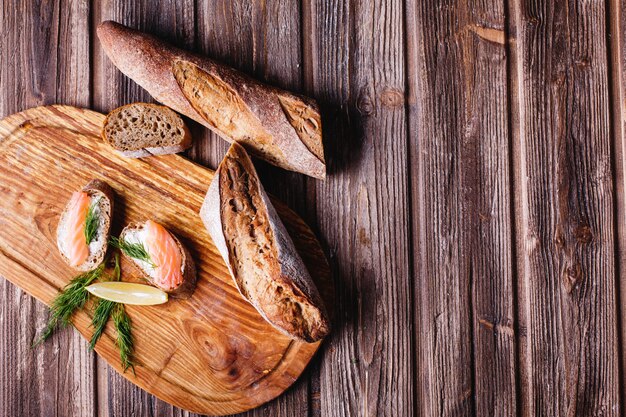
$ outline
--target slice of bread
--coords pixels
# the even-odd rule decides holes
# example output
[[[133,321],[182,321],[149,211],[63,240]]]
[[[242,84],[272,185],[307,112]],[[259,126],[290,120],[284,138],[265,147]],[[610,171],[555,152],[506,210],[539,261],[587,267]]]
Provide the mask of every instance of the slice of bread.
[[[109,240],[111,223],[111,217],[113,212],[114,196],[112,188],[104,182],[99,180],[92,180],[81,190],[87,193],[90,199],[90,203],[94,208],[99,220],[97,230],[94,239],[89,245],[89,255],[86,261],[74,268],[80,271],[90,271],[94,269],[102,263],[106,254]],[[67,226],[68,222],[68,204],[61,215],[57,230],[57,246],[64,261],[69,265],[71,265],[67,255],[67,235],[69,231]]]
[[[181,271],[183,280],[178,286],[172,289],[160,287],[155,280],[155,270],[150,263],[129,256],[122,251],[123,255],[128,258],[146,280],[152,285],[163,290],[169,294],[174,298],[184,299],[190,297],[195,289],[197,272],[194,262],[188,250],[173,233],[169,232],[181,253]],[[144,244],[145,235],[143,231],[145,223],[139,223],[131,223],[124,228],[120,235],[119,239],[127,243],[133,244],[138,243]]]
[[[219,166],[211,183],[200,212],[201,218],[230,271],[240,292],[269,323],[288,336],[308,342],[318,341],[330,332],[330,322],[325,307],[315,285],[282,222],[265,192],[254,167],[244,148],[235,141]]]
[[[115,109],[108,114],[103,125],[102,138],[125,157],[137,158],[155,155],[171,154],[181,152],[189,148],[192,144],[191,134],[180,116],[168,107],[147,103],[133,103]]]

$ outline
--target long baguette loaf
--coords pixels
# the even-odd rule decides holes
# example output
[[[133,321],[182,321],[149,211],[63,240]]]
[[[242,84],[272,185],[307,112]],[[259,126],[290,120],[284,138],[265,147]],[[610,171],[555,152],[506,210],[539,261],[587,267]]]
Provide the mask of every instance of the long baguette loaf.
[[[234,142],[217,170],[205,198],[200,215],[216,246],[229,269],[240,292],[259,312],[268,322],[287,335],[308,342],[315,342],[329,333],[330,325],[326,310],[316,287],[283,224],[266,194],[249,157],[243,147]]]
[[[111,21],[105,21],[98,26],[97,34],[106,53],[112,61],[122,72],[148,91],[156,100],[208,127],[230,142],[239,142],[252,154],[284,169],[303,173],[321,179],[325,178],[325,165],[322,142],[321,121],[318,106],[314,100],[263,84],[234,69],[217,63],[205,57],[181,50],[151,36]]]

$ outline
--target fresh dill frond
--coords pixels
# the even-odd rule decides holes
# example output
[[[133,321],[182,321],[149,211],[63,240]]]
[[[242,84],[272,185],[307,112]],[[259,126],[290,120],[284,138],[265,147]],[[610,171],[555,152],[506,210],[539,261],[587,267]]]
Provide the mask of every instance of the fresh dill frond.
[[[102,299],[98,299],[94,312],[91,325],[94,327],[94,332],[90,341],[90,349],[93,350],[96,344],[102,335],[106,327],[106,325],[112,313],[116,303],[112,301]],[[114,281],[119,281],[121,274],[119,258],[119,254],[115,254],[115,267],[111,279]]]
[[[115,328],[117,332],[117,338],[116,343],[120,352],[120,357],[124,373],[130,367],[135,374],[133,358],[133,343],[131,330],[132,324],[130,318],[125,311],[124,305],[122,304],[116,303],[117,305],[113,313],[113,319]]]
[[[45,329],[32,345],[34,347],[42,343],[50,337],[59,325],[65,327],[71,323],[71,317],[75,312],[83,307],[89,298],[89,293],[85,288],[95,280],[101,277],[106,263],[102,262],[96,269],[79,275],[70,281],[58,295],[53,300],[50,307],[51,314]]]
[[[95,237],[98,229],[99,223],[99,217],[95,209],[98,205],[100,201],[100,197],[99,199],[89,206],[85,222],[85,226],[84,231],[85,236],[87,245],[91,243]]]
[[[111,237],[110,242],[111,246],[120,249],[123,253],[132,258],[140,260],[150,264],[154,268],[156,267],[146,249],[142,243],[129,243],[122,239],[115,237]]]
[[[90,350],[94,349],[96,344],[102,335],[106,327],[107,323],[116,304],[115,302],[107,300],[100,299],[97,304],[94,310],[94,314],[92,320],[92,325],[95,329],[89,344]]]
[[[93,281],[102,279],[106,261],[104,261],[96,269],[82,274],[71,280],[68,284],[55,298],[50,307],[51,315],[45,328],[33,344],[33,348],[42,343],[52,335],[57,327],[71,325],[71,317],[76,311],[84,307],[89,297],[89,293],[86,289]],[[99,299],[95,308],[92,323],[95,330],[90,342],[90,349],[94,348],[97,342],[104,332],[108,320],[112,316],[117,335],[116,344],[120,352],[121,362],[124,372],[130,368],[135,374],[133,355],[132,322],[126,312],[123,304],[118,303],[107,300]],[[119,254],[116,254],[113,276],[109,278],[118,282],[121,277]]]

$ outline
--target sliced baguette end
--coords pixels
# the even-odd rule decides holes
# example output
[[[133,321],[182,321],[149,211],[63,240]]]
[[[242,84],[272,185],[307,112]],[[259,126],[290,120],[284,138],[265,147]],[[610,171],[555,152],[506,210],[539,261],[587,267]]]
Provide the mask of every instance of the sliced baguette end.
[[[243,147],[234,142],[226,156],[218,168],[210,186],[200,212],[200,216],[230,272],[239,291],[257,310],[263,318],[284,334],[292,338],[308,342],[318,342],[330,332],[330,322],[323,302],[311,277],[285,228],[264,191],[251,161]],[[255,220],[268,221],[262,227],[254,226],[258,234],[267,226],[273,236],[271,249],[264,248],[262,256],[257,252],[245,255],[245,251],[251,242],[235,241],[228,230],[235,228],[233,218],[226,216],[226,208],[233,204],[238,204],[236,196],[229,195],[224,188],[223,181],[229,174],[229,157],[242,165],[247,174],[254,178],[249,182],[254,184],[253,195],[249,197],[261,206],[256,207]],[[237,255],[250,259],[255,259],[256,263],[242,267],[238,265]],[[262,275],[242,277],[248,270],[263,270]],[[259,242],[256,237],[253,243]],[[257,282],[249,282],[255,278]]]

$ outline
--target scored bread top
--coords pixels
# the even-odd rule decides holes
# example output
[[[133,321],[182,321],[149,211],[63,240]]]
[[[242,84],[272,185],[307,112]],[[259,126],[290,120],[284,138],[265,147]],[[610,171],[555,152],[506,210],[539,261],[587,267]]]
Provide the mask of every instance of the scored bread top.
[[[240,292],[259,312],[266,320],[283,333],[300,340],[314,342],[326,336],[330,330],[330,324],[326,310],[316,287],[282,222],[276,213],[262,186],[252,163],[243,147],[234,142],[220,165],[206,195],[200,214],[218,250],[224,259]]]
[[[254,156],[264,159],[273,164],[290,170],[297,171],[306,166],[309,174],[318,178],[325,178],[325,167],[322,143],[321,121],[317,105],[313,100],[286,92],[257,82],[244,75],[212,63],[196,63],[179,58],[172,66],[172,70],[182,93],[200,116],[221,136],[241,144]]]
[[[192,143],[191,134],[181,117],[168,107],[147,103],[132,103],[113,110],[106,117],[102,131],[103,138],[114,148],[125,156],[130,157],[141,157],[153,155],[168,154],[181,152],[190,147]]]
[[[86,261],[74,268],[80,271],[90,271],[94,269],[103,262],[107,250],[111,224],[111,216],[113,212],[114,198],[114,193],[111,187],[106,183],[100,180],[93,180],[83,187],[82,191],[87,193],[90,198],[90,204],[98,203],[94,207],[94,211],[98,217],[98,225],[95,237],[89,245],[89,255]],[[67,217],[69,207],[66,207],[61,215],[57,229],[57,245],[62,258],[69,265],[69,260],[65,253],[65,238],[67,230]]]
[[[128,258],[146,280],[151,284],[167,292],[174,298],[180,298],[178,299],[189,298],[192,294],[196,285],[197,273],[194,261],[188,250],[173,233],[168,232],[174,240],[181,253],[181,269],[183,280],[181,284],[170,290],[162,288],[156,285],[151,265],[141,260],[128,256],[122,251],[123,255]],[[145,223],[134,222],[127,225],[122,231],[119,238],[129,243],[139,243],[144,244],[144,237],[142,233]]]

